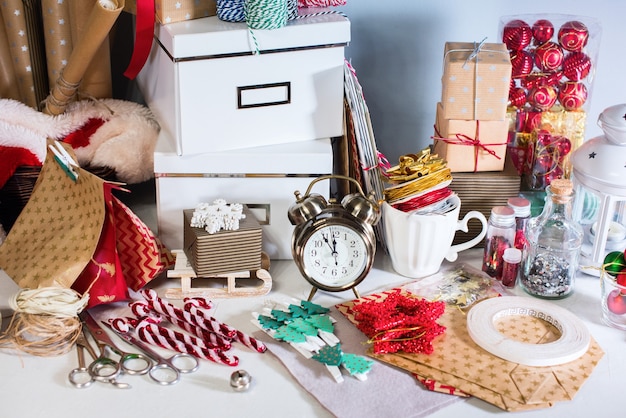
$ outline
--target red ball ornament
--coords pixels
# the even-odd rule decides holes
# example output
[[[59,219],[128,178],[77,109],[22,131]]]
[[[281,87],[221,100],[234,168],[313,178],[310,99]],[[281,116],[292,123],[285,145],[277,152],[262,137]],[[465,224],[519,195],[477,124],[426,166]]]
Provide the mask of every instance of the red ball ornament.
[[[524,106],[527,100],[526,95],[526,90],[520,87],[516,88],[509,92],[509,106],[516,107],[520,108]]]
[[[626,314],[626,296],[622,295],[618,289],[611,291],[607,298],[607,306],[608,310],[615,314],[620,315]]]
[[[563,62],[563,75],[572,81],[579,81],[585,78],[589,73],[591,69],[592,64],[590,59],[588,55],[582,52],[572,52],[566,56]]]
[[[532,55],[527,51],[512,51],[510,57],[512,68],[512,77],[522,77],[526,76],[530,74],[534,66],[533,59]]]
[[[578,109],[582,107],[586,101],[588,96],[588,90],[584,83],[570,81],[563,83],[559,89],[558,95],[558,99],[564,109],[570,111]]]
[[[534,55],[534,61],[538,68],[546,72],[553,72],[559,69],[563,63],[564,57],[562,48],[557,44],[553,42],[546,42],[536,48]]]
[[[518,51],[523,49],[530,45],[532,38],[532,29],[525,21],[517,19],[509,22],[503,27],[503,43],[505,43],[508,49]]]
[[[549,41],[554,34],[554,27],[552,23],[548,20],[544,19],[540,19],[535,22],[532,27],[532,32],[534,40],[535,45],[539,45]]]
[[[572,148],[572,146],[571,142],[568,138],[560,136],[556,138],[556,142],[555,146],[559,156],[559,159],[562,160],[565,156],[569,154]]]
[[[544,111],[549,109],[555,104],[557,99],[557,95],[556,91],[553,86],[542,85],[534,88],[529,92],[528,97],[528,102],[536,109],[540,111]]]
[[[622,269],[617,276],[616,279],[617,284],[623,287],[626,287],[626,269]],[[626,293],[626,290],[625,290],[621,292],[623,293],[622,294]]]
[[[581,51],[586,46],[589,36],[588,28],[581,21],[568,21],[561,26],[558,35],[558,39],[561,46],[568,51]]]

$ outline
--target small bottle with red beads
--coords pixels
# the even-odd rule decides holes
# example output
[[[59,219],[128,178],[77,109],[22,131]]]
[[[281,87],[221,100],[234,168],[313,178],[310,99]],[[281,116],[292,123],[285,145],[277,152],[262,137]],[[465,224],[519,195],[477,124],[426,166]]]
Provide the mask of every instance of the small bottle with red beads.
[[[515,214],[516,231],[514,243],[514,247],[522,251],[524,251],[527,244],[526,233],[526,226],[531,216],[531,205],[529,200],[521,197],[508,198],[507,205],[514,210]]]
[[[514,246],[516,229],[515,218],[515,213],[513,209],[507,206],[494,206],[491,211],[486,232],[482,270],[490,276],[500,280],[502,276],[503,265],[503,261],[502,257],[506,249]]]

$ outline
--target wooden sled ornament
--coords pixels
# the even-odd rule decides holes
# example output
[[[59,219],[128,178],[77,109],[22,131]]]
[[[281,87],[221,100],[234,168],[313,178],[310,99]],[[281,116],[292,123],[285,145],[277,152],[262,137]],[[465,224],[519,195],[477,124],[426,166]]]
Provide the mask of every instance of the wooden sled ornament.
[[[180,278],[181,282],[181,288],[168,288],[165,293],[165,297],[172,299],[182,299],[186,297],[227,298],[241,297],[260,296],[268,294],[272,287],[272,281],[270,273],[265,269],[228,273],[217,275],[198,277],[189,262],[183,250],[172,251],[176,258],[174,269],[167,271],[167,278]],[[226,280],[226,287],[192,287],[191,284],[192,279]],[[237,287],[236,283],[237,279],[257,279],[263,282],[261,285],[252,287]]]

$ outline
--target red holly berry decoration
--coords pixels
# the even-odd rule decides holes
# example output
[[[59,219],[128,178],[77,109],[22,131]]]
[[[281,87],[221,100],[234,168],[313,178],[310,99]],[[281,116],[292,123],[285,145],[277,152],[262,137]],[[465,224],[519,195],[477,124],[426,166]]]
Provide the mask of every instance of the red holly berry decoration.
[[[572,52],[566,56],[563,62],[563,75],[572,81],[579,81],[584,79],[589,73],[591,69],[591,61],[588,55],[582,52]]]
[[[559,69],[563,63],[564,57],[562,48],[557,44],[553,42],[546,42],[536,48],[534,55],[534,62],[540,70],[547,72],[553,72]]]
[[[540,45],[550,40],[554,34],[554,27],[552,23],[548,20],[544,19],[540,19],[535,22],[532,27],[532,32],[534,40],[535,45]]]
[[[564,109],[569,111],[576,110],[582,107],[586,101],[588,96],[588,92],[587,87],[582,82],[564,82],[559,89],[558,99]]]
[[[508,49],[518,51],[523,49],[530,45],[532,38],[532,30],[528,24],[522,20],[517,19],[509,22],[503,27],[503,43],[505,43]]]
[[[558,35],[558,39],[561,46],[568,51],[581,51],[586,46],[589,36],[588,28],[581,21],[568,21],[561,26]]]

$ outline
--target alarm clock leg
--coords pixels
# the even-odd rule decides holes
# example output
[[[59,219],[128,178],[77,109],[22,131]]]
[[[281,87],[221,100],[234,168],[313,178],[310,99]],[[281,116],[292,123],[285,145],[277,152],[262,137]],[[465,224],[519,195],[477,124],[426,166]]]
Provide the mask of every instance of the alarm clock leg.
[[[318,289],[316,287],[312,287],[311,291],[307,300],[308,301],[310,302],[316,293]]]
[[[357,299],[360,299],[361,298],[359,293],[356,287],[355,288],[354,286],[353,291]]]

